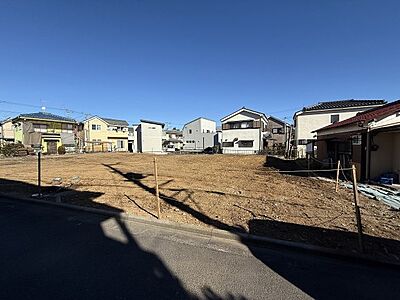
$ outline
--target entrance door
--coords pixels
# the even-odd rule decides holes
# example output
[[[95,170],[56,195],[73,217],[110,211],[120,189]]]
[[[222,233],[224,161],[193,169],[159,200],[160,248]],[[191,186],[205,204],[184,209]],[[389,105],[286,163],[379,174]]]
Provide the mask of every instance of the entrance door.
[[[48,141],[47,144],[47,154],[57,154],[57,142],[55,141]]]

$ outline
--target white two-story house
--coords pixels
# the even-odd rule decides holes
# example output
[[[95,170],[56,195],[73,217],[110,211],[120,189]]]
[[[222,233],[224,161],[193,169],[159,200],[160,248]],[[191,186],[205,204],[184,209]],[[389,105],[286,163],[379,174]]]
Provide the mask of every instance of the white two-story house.
[[[222,152],[225,154],[257,154],[264,150],[267,146],[266,136],[268,120],[267,116],[264,113],[258,112],[244,107],[221,119],[222,127]]]
[[[207,148],[215,146],[217,143],[217,135],[216,122],[212,120],[200,117],[185,124],[182,131],[183,135],[183,151],[202,151]]]
[[[316,139],[316,133],[313,131],[329,125],[352,117],[361,112],[384,105],[387,101],[383,100],[356,100],[352,99],[350,100],[343,100],[327,102],[322,102],[302,109],[294,114],[295,139],[294,140],[296,148],[297,156],[301,158],[306,156],[307,148],[307,144],[311,145]],[[315,151],[310,146],[311,151]]]

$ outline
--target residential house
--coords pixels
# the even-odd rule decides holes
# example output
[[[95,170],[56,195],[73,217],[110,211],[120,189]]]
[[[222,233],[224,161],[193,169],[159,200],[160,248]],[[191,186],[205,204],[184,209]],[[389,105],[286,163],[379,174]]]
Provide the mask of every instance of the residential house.
[[[268,118],[264,113],[258,112],[244,107],[226,116],[221,119],[222,127],[222,152],[225,154],[256,154],[264,151],[267,147],[267,132]]]
[[[183,146],[183,133],[181,130],[175,129],[170,129],[168,130],[164,130],[163,132],[163,136],[162,140],[163,150],[169,152],[173,152],[182,150]]]
[[[141,119],[139,125],[135,129],[137,137],[137,152],[146,153],[163,153],[162,143],[163,129],[165,124],[160,122]]]
[[[268,150],[272,153],[277,154],[284,155],[288,154],[290,144],[293,131],[293,126],[282,120],[278,118],[272,116],[268,116],[267,130],[269,134],[266,141]]]
[[[73,119],[45,112],[34,113],[22,114],[11,120],[14,126],[15,142],[19,142],[28,147],[41,145],[43,153],[48,154],[57,154],[59,146],[64,145],[67,151],[75,151],[76,142],[75,140],[78,123]]]
[[[306,157],[306,152],[307,144],[311,144],[316,138],[314,131],[325,126],[350,118],[361,112],[384,105],[387,102],[383,100],[356,100],[353,99],[349,100],[343,100],[326,102],[322,102],[302,109],[294,114],[295,139],[294,142],[296,149],[296,153],[297,157]],[[309,147],[313,151],[314,147]]]
[[[210,147],[214,147],[217,143],[217,137],[216,122],[212,120],[200,117],[189,122],[184,125],[182,130],[183,134],[183,151],[196,152],[200,152]]]
[[[15,141],[14,134],[14,127],[12,123],[12,119],[10,118],[8,118],[0,122],[0,146],[5,144],[8,143],[12,143]]]
[[[375,179],[384,173],[393,173],[397,174],[397,181],[400,174],[400,100],[362,112],[351,118],[320,128],[316,130],[318,150],[317,155],[319,160],[324,160],[334,167],[339,159],[343,167],[349,167],[354,163],[358,171],[359,179],[367,181],[371,179]]]
[[[128,151],[128,122],[124,120],[105,118],[97,116],[94,116],[84,121],[83,122],[84,126],[83,127],[85,139],[85,151],[90,152],[99,152],[97,151],[106,152],[118,151],[123,152]]]

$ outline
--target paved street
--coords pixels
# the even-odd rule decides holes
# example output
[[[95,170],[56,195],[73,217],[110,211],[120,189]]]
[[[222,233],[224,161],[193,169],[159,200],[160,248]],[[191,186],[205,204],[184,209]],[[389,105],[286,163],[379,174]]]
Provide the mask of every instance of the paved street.
[[[134,222],[123,222],[104,216],[64,209],[24,203],[0,198],[0,236],[1,240],[0,255],[0,299],[139,299],[143,298],[170,299],[198,298],[203,299],[283,299],[336,298],[395,299],[400,293],[400,270],[353,263],[286,249],[252,247],[241,243],[179,232]]]

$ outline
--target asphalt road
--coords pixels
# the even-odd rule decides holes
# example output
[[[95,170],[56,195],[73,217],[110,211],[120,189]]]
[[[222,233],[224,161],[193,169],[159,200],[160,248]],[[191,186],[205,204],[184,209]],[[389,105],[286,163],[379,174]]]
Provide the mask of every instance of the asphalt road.
[[[350,262],[308,253],[301,253],[290,249],[258,248],[236,242],[179,232],[134,222],[122,222],[110,217],[4,199],[0,199],[0,299],[184,299],[189,298],[212,299],[343,299],[347,298],[368,299],[394,299],[400,296],[400,273],[397,269]]]

